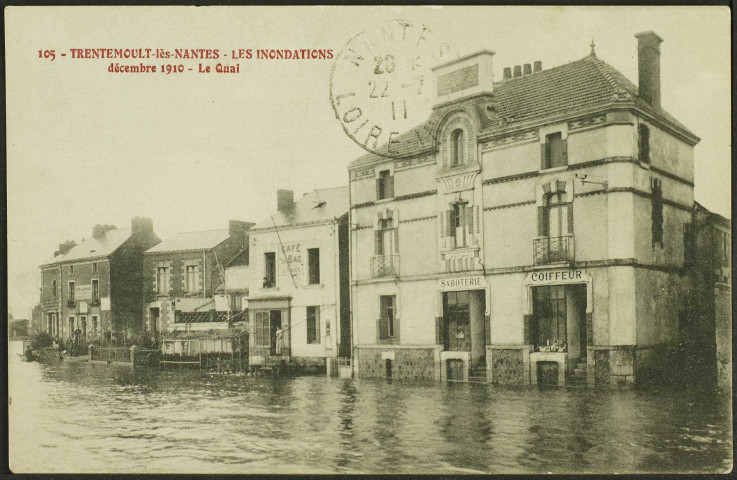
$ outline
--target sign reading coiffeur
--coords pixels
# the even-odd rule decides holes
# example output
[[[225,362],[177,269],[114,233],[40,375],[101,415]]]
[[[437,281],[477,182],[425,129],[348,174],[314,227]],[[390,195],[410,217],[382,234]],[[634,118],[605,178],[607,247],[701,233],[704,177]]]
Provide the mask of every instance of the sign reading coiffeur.
[[[580,270],[558,270],[556,271],[532,272],[530,275],[531,282],[536,283],[545,283],[557,281],[564,281],[583,280],[583,272]]]

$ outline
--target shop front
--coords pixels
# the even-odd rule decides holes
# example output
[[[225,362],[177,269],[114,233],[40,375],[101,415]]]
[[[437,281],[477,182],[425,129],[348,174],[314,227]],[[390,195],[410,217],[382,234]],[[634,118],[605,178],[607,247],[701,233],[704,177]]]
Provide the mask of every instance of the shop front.
[[[438,341],[442,348],[440,354],[441,380],[466,381],[473,378],[486,377],[486,347],[489,337],[489,287],[483,276],[464,276],[438,279]]]
[[[526,277],[523,288],[525,331],[526,342],[531,346],[529,357],[530,384],[540,384],[565,385],[572,383],[586,384],[588,348],[591,344],[592,284],[591,275],[580,269],[567,269],[530,272]]]
[[[250,322],[249,361],[251,366],[271,366],[289,363],[291,355],[290,310],[291,297],[271,297],[267,298],[255,298],[249,299],[249,324]]]

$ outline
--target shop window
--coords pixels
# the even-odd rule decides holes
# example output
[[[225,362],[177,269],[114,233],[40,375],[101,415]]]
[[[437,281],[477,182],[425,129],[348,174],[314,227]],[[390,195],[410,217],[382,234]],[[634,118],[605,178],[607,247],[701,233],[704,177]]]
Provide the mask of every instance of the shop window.
[[[270,328],[269,311],[258,311],[254,313],[254,345],[262,347],[269,347],[271,343]]]
[[[466,144],[464,131],[461,129],[457,129],[452,132],[450,139],[451,161],[451,167],[455,167],[466,164],[465,159]]]
[[[97,279],[92,279],[91,281],[92,293],[92,299],[91,299],[93,303],[97,303],[100,301],[99,280]]]
[[[264,255],[264,264],[265,266],[264,271],[263,288],[270,288],[275,286],[276,280],[276,259],[275,252],[266,252]]]
[[[307,328],[307,344],[320,344],[320,308],[317,306],[309,306],[306,308]]]
[[[392,295],[380,296],[380,310],[379,333],[379,338],[383,340],[388,339],[392,339],[396,337],[396,323],[395,325],[396,315],[395,309],[396,301],[396,297]]]
[[[563,140],[561,131],[556,133],[548,134],[545,138],[545,142],[542,146],[541,161],[541,169],[546,169],[560,167],[567,165],[567,140]]]
[[[533,305],[534,317],[532,334],[535,349],[539,351],[560,351],[565,352],[567,348],[567,319],[565,285],[553,285],[533,288]]]
[[[308,280],[309,284],[320,284],[320,259],[319,248],[312,248],[307,250],[308,256]]]
[[[662,186],[662,182],[658,179],[652,179],[652,193],[651,197],[652,215],[652,244],[653,248],[658,243],[662,249],[663,247],[663,209]]]
[[[394,180],[393,176],[389,170],[379,171],[379,177],[376,181],[377,189],[377,200],[392,198],[394,197]]]
[[[198,291],[198,278],[199,274],[197,265],[186,265],[186,273],[185,284],[187,292],[194,292]]]
[[[650,140],[649,129],[647,125],[640,123],[638,127],[639,139],[639,160],[644,163],[650,163]]]
[[[157,293],[162,294],[167,294],[169,291],[169,280],[168,267],[157,267]]]

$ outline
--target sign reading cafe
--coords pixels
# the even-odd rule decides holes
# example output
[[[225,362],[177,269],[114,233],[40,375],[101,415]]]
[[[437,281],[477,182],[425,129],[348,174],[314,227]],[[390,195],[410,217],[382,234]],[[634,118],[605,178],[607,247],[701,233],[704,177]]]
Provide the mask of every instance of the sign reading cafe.
[[[285,242],[280,246],[281,254],[279,257],[279,274],[283,276],[290,275],[296,275],[301,273],[303,261],[303,250],[301,246],[301,242]]]

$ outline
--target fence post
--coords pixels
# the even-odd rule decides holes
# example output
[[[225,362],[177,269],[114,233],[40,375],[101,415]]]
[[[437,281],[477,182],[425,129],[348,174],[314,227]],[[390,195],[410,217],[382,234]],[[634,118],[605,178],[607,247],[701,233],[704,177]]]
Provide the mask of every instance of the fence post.
[[[132,365],[135,365],[135,354],[138,347],[135,345],[134,345],[130,347],[130,361]]]
[[[93,346],[91,343],[88,348],[88,354],[89,356],[88,361],[92,361],[93,353]]]

